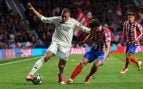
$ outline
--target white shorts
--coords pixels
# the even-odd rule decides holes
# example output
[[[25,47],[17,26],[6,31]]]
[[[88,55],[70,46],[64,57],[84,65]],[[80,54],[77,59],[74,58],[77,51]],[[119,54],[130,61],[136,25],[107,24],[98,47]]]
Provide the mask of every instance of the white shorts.
[[[51,51],[52,52],[56,55],[56,54],[59,50],[59,54],[61,55],[59,55],[61,59],[68,60],[68,57],[70,53],[70,47],[68,46],[69,47],[61,45],[56,43],[57,42],[52,42],[47,51]]]

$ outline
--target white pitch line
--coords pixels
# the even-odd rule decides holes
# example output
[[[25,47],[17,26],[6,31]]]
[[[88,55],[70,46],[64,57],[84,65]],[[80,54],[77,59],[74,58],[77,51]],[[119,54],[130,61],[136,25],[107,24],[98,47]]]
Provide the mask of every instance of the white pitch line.
[[[29,61],[28,59],[30,59],[30,60],[39,58],[40,57],[36,57],[32,58],[27,58],[17,61],[11,62],[0,64],[0,66],[8,65],[11,64],[18,63],[22,62]]]

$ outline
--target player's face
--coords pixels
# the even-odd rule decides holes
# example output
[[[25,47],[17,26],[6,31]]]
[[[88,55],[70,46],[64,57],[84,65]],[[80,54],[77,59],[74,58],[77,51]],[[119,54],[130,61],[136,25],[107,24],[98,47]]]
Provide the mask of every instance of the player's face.
[[[130,23],[134,22],[135,16],[131,16],[133,15],[129,16],[128,15],[128,19]]]
[[[60,16],[62,16],[62,21],[65,22],[69,19],[70,15],[71,14],[67,12],[65,13],[64,13]]]
[[[99,32],[103,29],[100,29],[103,27],[99,26],[97,27],[91,28],[91,33],[94,34],[96,33],[94,32]]]
[[[94,31],[95,29],[98,33],[99,32],[102,30],[101,27],[102,26],[97,26],[99,27],[94,27]]]

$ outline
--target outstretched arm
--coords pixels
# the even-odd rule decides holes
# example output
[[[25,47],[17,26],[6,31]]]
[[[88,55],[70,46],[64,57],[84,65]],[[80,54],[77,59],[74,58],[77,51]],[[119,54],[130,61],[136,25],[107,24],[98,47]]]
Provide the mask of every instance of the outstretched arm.
[[[31,4],[32,3],[28,3],[27,5],[28,9],[34,13],[34,15],[44,23],[56,23],[57,21],[57,19],[56,21],[57,17],[45,17],[36,10]]]
[[[37,18],[41,20],[41,18],[44,16],[40,14],[31,4],[32,3],[27,3],[27,8],[34,13]]]
[[[91,29],[81,24],[79,21],[75,20],[74,22],[76,26],[76,28],[77,28],[87,33],[91,33],[90,32]]]

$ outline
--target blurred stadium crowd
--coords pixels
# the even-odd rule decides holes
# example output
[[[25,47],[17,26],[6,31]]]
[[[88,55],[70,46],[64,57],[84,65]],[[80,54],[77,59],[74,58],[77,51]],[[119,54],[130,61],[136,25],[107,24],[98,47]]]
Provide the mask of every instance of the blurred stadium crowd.
[[[29,22],[29,27],[27,27],[23,20],[22,20],[18,14],[13,13],[13,11],[8,9],[6,5],[5,0],[0,0],[0,49],[5,48],[14,48],[19,47],[17,48],[32,47],[48,47],[51,41],[52,34],[54,31],[54,26],[51,24],[44,24],[39,21],[35,16],[26,9],[26,5],[28,1],[31,2],[34,7],[41,13],[45,16],[49,16],[48,17],[60,15],[61,10],[66,7],[71,9],[72,18],[73,17],[77,19],[83,24],[87,26],[88,26],[88,21],[94,17],[97,17],[101,21],[103,25],[109,27],[111,30],[113,34],[113,44],[120,45],[120,38],[122,29],[122,25],[125,20],[127,16],[127,12],[129,11],[133,11],[137,14],[136,18],[143,26],[143,16],[140,9],[137,4],[133,1],[135,0],[19,0],[25,8],[25,14],[26,18]],[[73,47],[80,47],[80,45],[78,45],[79,41],[83,40],[83,39],[87,34],[79,31],[75,32],[73,40]],[[81,19],[80,15],[81,16],[83,17]]]

